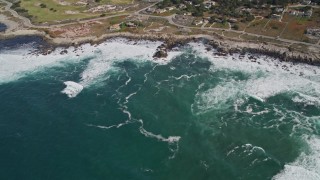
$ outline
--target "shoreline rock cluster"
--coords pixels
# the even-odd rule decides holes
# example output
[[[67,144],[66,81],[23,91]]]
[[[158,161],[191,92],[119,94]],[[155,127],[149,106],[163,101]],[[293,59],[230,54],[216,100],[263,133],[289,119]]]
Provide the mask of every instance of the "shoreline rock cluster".
[[[168,52],[168,48],[166,44],[164,43],[160,45],[157,49],[154,55],[153,54],[153,58],[166,58],[168,55],[167,50]]]
[[[71,46],[78,47],[83,44],[88,43],[94,45],[99,44],[109,39],[120,38],[125,38],[129,40],[137,41],[142,40],[159,41],[163,41],[163,44],[157,48],[157,52],[154,54],[154,58],[163,58],[167,57],[168,53],[172,48],[186,44],[189,42],[202,42],[207,44],[211,46],[217,50],[220,55],[224,55],[236,53],[244,54],[245,53],[258,54],[265,55],[277,58],[282,61],[288,61],[298,63],[306,63],[312,65],[320,66],[320,54],[314,54],[299,52],[285,47],[267,43],[261,43],[246,41],[241,41],[231,40],[224,38],[216,36],[202,35],[180,36],[168,35],[163,34],[161,35],[154,35],[146,34],[142,35],[127,33],[116,33],[112,34],[107,34],[99,38],[92,38],[79,39],[71,41],[65,40],[66,41],[61,41],[57,39],[53,39],[47,36],[41,36],[44,40],[48,45],[51,45],[32,53],[47,54],[51,52],[58,47],[66,48]],[[60,53],[66,53],[65,49],[64,51]]]
[[[208,43],[215,48],[221,53],[228,54],[238,53],[242,54],[246,53],[257,54],[265,55],[276,58],[282,61],[286,61],[298,63],[305,63],[307,64],[320,66],[320,58],[315,54],[304,53],[296,51],[293,51],[285,47],[273,45],[273,44],[260,43],[244,42],[239,42],[226,40],[220,41],[222,40],[212,40]]]

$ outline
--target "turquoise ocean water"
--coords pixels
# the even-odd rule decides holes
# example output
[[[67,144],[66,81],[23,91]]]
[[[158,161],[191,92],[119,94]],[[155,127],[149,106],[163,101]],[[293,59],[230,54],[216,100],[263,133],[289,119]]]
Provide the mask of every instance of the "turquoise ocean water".
[[[77,49],[69,48],[67,54],[61,54],[59,49],[48,55],[35,55],[27,54],[35,48],[35,43],[27,43],[22,46],[0,51],[0,179],[7,180],[63,180],[106,180],[137,179],[176,180],[180,179],[201,180],[207,179],[228,180],[240,179],[247,180],[288,179],[315,180],[320,178],[320,74],[320,67],[280,62],[273,58],[260,55],[236,55],[221,56],[213,54],[215,50],[207,51],[207,47],[201,43],[191,43],[173,50],[167,59],[154,60],[152,56],[160,42],[141,41],[135,42],[123,39],[114,39],[96,46],[84,45]]]

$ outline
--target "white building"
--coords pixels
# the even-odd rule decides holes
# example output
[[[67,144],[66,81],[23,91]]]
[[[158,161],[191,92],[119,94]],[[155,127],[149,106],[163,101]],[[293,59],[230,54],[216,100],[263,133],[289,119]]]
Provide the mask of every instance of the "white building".
[[[210,9],[208,8],[212,8],[211,7],[216,5],[216,2],[214,1],[209,1],[211,0],[207,1],[204,1],[203,3],[205,8]]]
[[[166,9],[158,9],[155,11],[158,15],[159,14],[163,13],[167,11]]]
[[[169,7],[164,8],[168,11],[170,11],[175,9],[177,9],[173,6]]]
[[[204,23],[203,20],[195,20],[194,23],[194,25],[198,26],[199,25],[203,24]]]

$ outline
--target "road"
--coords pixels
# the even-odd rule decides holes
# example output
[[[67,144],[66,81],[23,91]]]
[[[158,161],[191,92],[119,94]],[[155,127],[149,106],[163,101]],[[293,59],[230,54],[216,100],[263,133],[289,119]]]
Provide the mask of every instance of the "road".
[[[167,20],[170,24],[175,26],[178,27],[192,29],[196,29],[208,31],[216,30],[220,30],[228,32],[240,33],[242,35],[248,35],[256,37],[260,37],[269,39],[273,40],[277,40],[292,44],[293,43],[298,44],[302,44],[315,47],[320,48],[320,44],[319,43],[315,44],[304,42],[286,39],[285,39],[278,37],[274,37],[250,33],[243,31],[241,31],[230,29],[215,28],[209,27],[194,27],[186,26],[176,23],[173,19],[175,16],[175,14],[168,16],[157,16],[153,15],[141,14],[143,11],[161,2],[161,0],[158,1],[154,3],[149,6],[132,13],[125,13],[107,16],[103,17],[99,17],[91,19],[85,20],[81,20],[74,22],[60,24],[54,25],[36,25],[32,24],[30,20],[28,18],[21,16],[15,11],[11,9],[12,3],[9,2],[5,0],[0,0],[0,2],[6,3],[5,9],[10,12],[11,12],[14,17],[21,19],[23,23],[26,27],[35,28],[56,28],[68,25],[83,23],[99,20],[109,19],[110,18],[128,15],[136,15],[143,16],[148,18],[152,17],[154,18],[158,18]],[[289,6],[292,7],[300,7],[303,5],[298,5],[296,6]]]

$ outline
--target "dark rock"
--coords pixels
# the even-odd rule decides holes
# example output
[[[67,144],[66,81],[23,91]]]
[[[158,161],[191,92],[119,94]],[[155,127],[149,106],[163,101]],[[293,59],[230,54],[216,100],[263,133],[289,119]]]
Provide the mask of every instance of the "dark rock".
[[[166,44],[162,44],[157,48],[156,53],[152,56],[155,58],[166,58],[168,55],[167,50],[168,52],[167,46]]]
[[[68,52],[66,49],[60,52],[61,55],[69,53]]]
[[[155,58],[166,58],[168,55],[166,51],[162,50],[158,50],[153,56]]]

